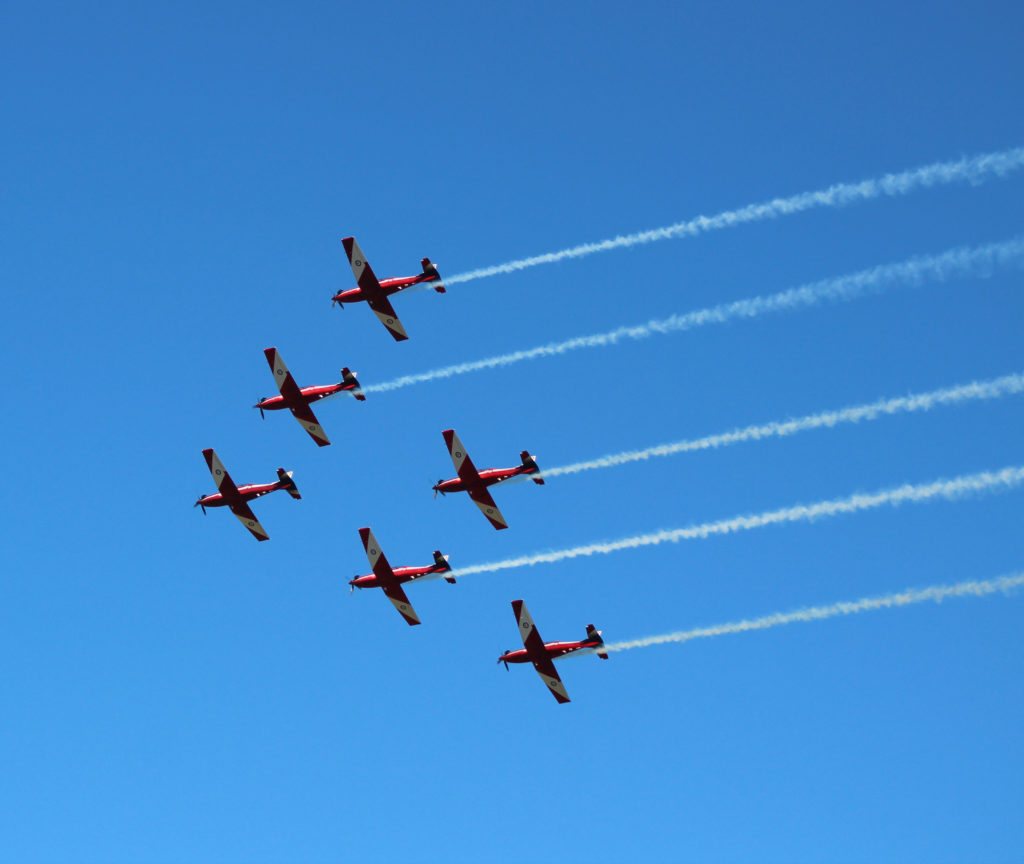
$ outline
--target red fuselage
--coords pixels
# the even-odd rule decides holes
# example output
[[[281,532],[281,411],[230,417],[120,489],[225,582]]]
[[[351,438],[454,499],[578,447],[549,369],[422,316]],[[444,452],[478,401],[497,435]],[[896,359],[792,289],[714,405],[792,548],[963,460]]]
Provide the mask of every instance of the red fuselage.
[[[468,483],[459,477],[454,478],[440,482],[433,487],[433,491],[443,493],[467,491],[471,488],[485,488],[516,476],[538,473],[537,469],[521,465],[513,468],[497,468],[487,469],[479,472],[480,483]]]
[[[604,643],[600,640],[588,639],[574,642],[552,642],[544,644],[544,656],[553,660],[579,650],[602,647]],[[499,662],[516,663],[526,663],[534,660],[526,648],[504,653],[499,659]]]
[[[389,296],[411,286],[425,282],[431,282],[436,281],[434,276],[425,273],[410,277],[396,277],[378,281],[385,296]],[[333,301],[344,304],[366,301],[368,298],[361,287],[357,287],[341,291],[332,297]]]
[[[424,567],[416,567],[410,566],[393,568],[393,573],[398,584],[402,584],[423,576],[435,573],[446,572],[452,568],[446,565],[435,564]],[[382,587],[382,583],[374,573],[357,577],[349,581],[350,586],[358,588],[369,588]]]
[[[238,496],[227,498],[220,492],[202,496],[195,504],[205,507],[227,506],[240,502],[246,502],[262,496],[283,487],[279,481],[267,484],[251,484],[238,487]]]
[[[343,391],[356,389],[356,385],[341,382],[336,384],[305,387],[300,390],[303,404],[308,405],[325,397]],[[260,400],[255,407],[265,410],[281,410],[279,409],[302,407],[298,405],[292,405],[282,394]]]

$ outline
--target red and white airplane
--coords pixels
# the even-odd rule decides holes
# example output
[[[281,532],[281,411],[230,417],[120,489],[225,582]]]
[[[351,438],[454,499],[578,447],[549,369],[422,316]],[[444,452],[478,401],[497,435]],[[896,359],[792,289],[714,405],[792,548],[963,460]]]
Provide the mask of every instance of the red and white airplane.
[[[466,491],[497,531],[509,527],[486,488],[490,486],[520,475],[540,474],[534,457],[525,450],[520,453],[522,464],[513,468],[494,468],[478,472],[453,428],[442,432],[458,477],[447,480],[440,480],[433,486],[434,494]],[[537,476],[532,478],[535,483],[544,486],[544,478]]]
[[[587,639],[574,642],[555,642],[545,643],[536,628],[524,601],[520,599],[512,601],[512,606],[524,645],[524,649],[504,652],[497,661],[505,664],[507,669],[509,663],[520,663],[531,662],[542,679],[559,703],[565,703],[570,701],[566,690],[555,668],[553,661],[572,653],[584,650],[595,654],[602,659],[608,659],[608,653],[599,650],[605,645],[600,632],[591,624],[586,627]]]
[[[258,521],[249,507],[247,502],[279,489],[285,489],[291,497],[298,499],[302,498],[292,478],[293,472],[287,472],[282,468],[277,469],[278,478],[276,482],[265,484],[252,484],[238,487],[232,480],[212,448],[203,449],[203,454],[219,491],[209,495],[201,495],[194,505],[202,508],[204,515],[207,507],[227,506],[258,541],[268,540],[269,536]]]
[[[393,569],[389,564],[370,528],[365,527],[358,530],[373,571],[372,575],[358,576],[350,581],[350,589],[380,587],[409,625],[417,625],[421,622],[402,588],[402,584],[429,575],[449,572],[448,556],[442,555],[440,551],[433,551],[434,564],[423,567],[406,566]],[[455,577],[445,576],[445,581],[455,585]]]
[[[270,347],[264,352],[281,395],[261,398],[254,407],[259,409],[262,417],[265,410],[277,410],[287,408],[318,445],[327,446],[330,442],[310,407],[311,403],[343,391],[349,391],[358,401],[366,401],[355,375],[346,367],[341,370],[342,381],[336,384],[314,386],[299,388],[276,348]]]
[[[421,260],[422,273],[416,276],[391,278],[378,280],[354,238],[346,237],[342,241],[358,286],[352,289],[341,291],[333,296],[332,303],[344,304],[366,301],[397,342],[407,340],[408,336],[387,297],[417,284],[428,283],[439,293],[447,293],[436,268],[427,257]]]

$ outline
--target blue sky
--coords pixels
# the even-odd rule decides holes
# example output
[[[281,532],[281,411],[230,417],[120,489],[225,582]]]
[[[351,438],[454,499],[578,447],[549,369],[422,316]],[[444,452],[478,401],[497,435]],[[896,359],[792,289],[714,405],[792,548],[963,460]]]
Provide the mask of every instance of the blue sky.
[[[424,626],[408,628],[377,591],[348,596],[347,580],[368,570],[356,529],[371,525],[393,565],[423,563],[440,547],[457,567],[1021,464],[1022,396],[976,403],[507,487],[495,493],[511,529],[495,533],[462,495],[432,501],[430,485],[452,473],[440,430],[455,427],[478,466],[511,465],[528,448],[543,467],[1020,371],[1021,269],[896,287],[860,299],[716,325],[322,405],[317,414],[334,444],[319,451],[290,418],[251,410],[274,387],[261,349],[276,345],[301,384],[331,383],[345,364],[366,384],[780,290],[915,256],[1020,236],[1024,172],[615,251],[395,299],[411,340],[396,345],[366,308],[330,309],[330,295],[352,283],[339,238],[354,233],[379,276],[412,274],[427,255],[448,275],[830,185],[1022,145],[1020,4],[725,4],[693,9],[661,3],[607,4],[177,4],[172,8],[116,3],[8,5],[0,29],[0,264],[6,310],[4,575],[0,582],[0,860],[24,862],[333,861],[1011,861],[1020,857],[1024,703],[1020,596],[965,599],[561,663],[572,704],[559,707],[528,668],[496,668],[495,657],[518,642],[509,600],[524,597],[546,640],[581,638],[590,621],[615,641],[922,586],[996,577],[1024,568],[1021,489],[872,511],[409,587]],[[293,470],[303,500],[273,494],[254,507],[273,540],[258,545],[228,513],[192,510],[193,500],[213,487],[199,451],[214,446],[238,483],[271,480],[278,465]]]

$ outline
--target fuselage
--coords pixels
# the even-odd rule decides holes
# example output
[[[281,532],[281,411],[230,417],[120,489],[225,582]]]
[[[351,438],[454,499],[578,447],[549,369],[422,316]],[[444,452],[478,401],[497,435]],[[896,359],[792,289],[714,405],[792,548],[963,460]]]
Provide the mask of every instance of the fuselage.
[[[435,565],[417,567],[411,566],[393,568],[394,582],[401,584],[429,574],[444,572],[452,569],[446,565],[433,564]],[[358,588],[367,588],[382,587],[383,583],[375,574],[370,574],[356,577],[349,582],[350,586]]]
[[[410,277],[397,277],[381,280],[379,284],[385,296],[389,296],[413,285],[429,281],[434,281],[434,277],[425,273]],[[339,292],[333,296],[332,300],[339,303],[353,303],[365,301],[369,298],[360,286]]]
[[[340,382],[332,385],[320,385],[302,388],[300,392],[304,403],[307,405],[338,392],[355,389],[356,385]],[[292,405],[282,394],[260,400],[255,407],[265,410],[278,410],[288,408],[301,407]]]
[[[212,507],[227,506],[236,503],[249,501],[276,490],[282,487],[280,481],[268,484],[251,484],[238,487],[238,496],[227,498],[220,492],[201,497],[194,506]]]
[[[546,657],[553,660],[574,652],[581,650],[599,647],[605,643],[599,640],[590,639],[581,641],[567,642],[552,642],[543,644]],[[499,658],[499,662],[516,663],[534,662],[529,651],[525,648],[505,653]]]
[[[519,475],[537,473],[535,469],[521,465],[513,468],[497,468],[487,469],[479,472],[479,482],[466,482],[460,477],[454,478],[440,482],[433,487],[434,491],[443,493],[467,491],[472,488],[485,488]]]

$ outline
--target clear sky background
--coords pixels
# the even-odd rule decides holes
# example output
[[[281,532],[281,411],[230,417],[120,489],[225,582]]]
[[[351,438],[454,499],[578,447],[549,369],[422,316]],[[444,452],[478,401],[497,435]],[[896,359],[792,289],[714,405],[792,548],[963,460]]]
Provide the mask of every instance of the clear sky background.
[[[519,645],[509,601],[524,597],[545,640],[580,638],[591,621],[615,641],[926,585],[996,577],[1024,569],[1024,490],[917,504],[408,587],[423,626],[407,627],[379,591],[348,596],[347,580],[368,570],[356,529],[371,525],[393,565],[426,563],[436,547],[457,567],[1023,463],[1024,395],[971,404],[497,489],[510,530],[496,533],[463,495],[432,500],[431,484],[453,473],[440,431],[454,425],[478,466],[510,465],[528,448],[543,467],[1023,370],[1021,269],[891,289],[860,299],[544,359],[317,408],[333,446],[319,450],[288,415],[261,417],[249,406],[275,390],[261,349],[276,345],[301,385],[332,382],[346,364],[367,384],[774,291],[917,255],[1012,238],[1024,231],[1024,173],[771,220],[395,298],[411,340],[396,345],[366,307],[330,309],[330,295],[354,283],[338,239],[354,233],[380,277],[410,274],[429,255],[445,275],[919,165],[1024,145],[1020,3],[669,4],[184,3],[6,4],[0,22],[0,278],[3,292],[5,477],[0,625],[0,860],[16,862],[653,861],[1018,861],[1023,847],[1024,597],[965,599],[560,663],[572,704],[558,706],[529,667],[496,667],[499,652]],[[273,539],[259,545],[225,510],[202,515],[191,502],[214,487],[199,451],[214,446],[238,483],[272,480],[277,466],[294,470],[302,501],[275,493],[253,507]]]

